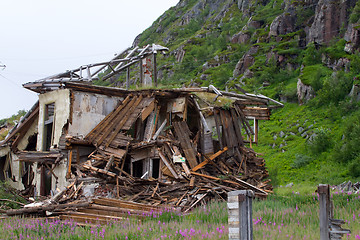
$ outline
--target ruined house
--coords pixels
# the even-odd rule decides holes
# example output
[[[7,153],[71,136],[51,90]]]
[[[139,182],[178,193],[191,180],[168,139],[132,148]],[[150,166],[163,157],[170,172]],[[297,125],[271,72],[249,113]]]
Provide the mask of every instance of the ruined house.
[[[39,100],[2,142],[0,148],[0,180],[6,180],[24,194],[31,196],[45,196],[52,195],[75,182],[89,194],[95,194],[93,187],[86,190],[86,186],[111,184],[114,188],[109,191],[113,197],[122,197],[131,196],[130,200],[161,202],[180,204],[188,190],[199,187],[195,195],[202,191],[208,192],[209,184],[225,191],[236,189],[252,189],[259,195],[265,195],[272,190],[266,179],[268,175],[264,165],[264,160],[251,149],[245,146],[258,143],[258,120],[269,120],[272,108],[282,106],[278,102],[261,95],[231,93],[218,90],[212,86],[200,88],[128,90],[119,88],[96,86],[88,82],[59,79],[45,80],[24,84],[24,87],[39,94]],[[218,189],[213,193],[222,196]]]

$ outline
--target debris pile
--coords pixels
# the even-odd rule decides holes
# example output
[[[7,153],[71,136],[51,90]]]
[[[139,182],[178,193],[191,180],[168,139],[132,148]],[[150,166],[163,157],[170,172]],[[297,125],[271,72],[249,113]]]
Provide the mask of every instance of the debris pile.
[[[120,200],[142,205],[140,209],[157,209],[161,206],[174,207],[184,212],[188,212],[195,207],[216,199],[225,200],[229,191],[245,189],[253,190],[257,197],[264,198],[272,189],[264,161],[254,150],[244,145],[257,143],[257,120],[268,120],[270,115],[267,99],[229,93],[227,99],[220,94],[204,93],[200,88],[195,95],[193,92],[183,90],[161,91],[138,91],[127,94],[115,109],[84,137],[68,135],[65,128],[56,149],[39,157],[27,152],[20,156],[21,161],[34,162],[33,157],[37,157],[46,164],[40,157],[46,158],[54,167],[48,167],[48,173],[59,179],[52,170],[66,157],[67,165],[66,180],[71,184],[39,205],[31,205],[19,210],[8,211],[7,215],[48,213],[80,217],[81,213],[75,214],[73,210],[85,211],[89,214],[95,214],[106,210],[123,214],[121,210],[117,210],[110,208],[117,206]],[[109,198],[113,199],[105,206],[99,206],[99,202],[104,203]],[[254,127],[248,122],[249,116],[254,120]]]
[[[344,192],[349,193],[349,192],[354,193],[360,193],[360,182],[353,183],[350,181],[346,181],[336,186],[333,186],[332,189],[340,192]]]

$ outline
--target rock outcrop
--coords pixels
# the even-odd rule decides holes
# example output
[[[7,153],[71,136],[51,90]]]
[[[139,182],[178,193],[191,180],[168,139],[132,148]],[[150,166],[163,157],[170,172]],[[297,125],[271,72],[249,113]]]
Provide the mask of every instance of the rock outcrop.
[[[311,99],[314,98],[315,94],[315,93],[312,87],[308,85],[306,85],[300,80],[302,79],[298,79],[297,86],[297,92],[298,100],[299,104],[303,104],[307,102]]]
[[[243,56],[237,64],[234,71],[233,72],[233,77],[237,77],[245,72],[254,62],[254,56],[252,55],[256,54],[259,48],[260,47],[254,46]]]
[[[335,1],[331,0],[319,0],[315,12],[314,21],[310,28],[307,31],[307,42],[328,43],[335,37],[341,35],[340,29],[345,27],[346,28],[348,24],[348,18],[350,13],[349,9],[353,8],[356,4],[356,0],[339,0]]]

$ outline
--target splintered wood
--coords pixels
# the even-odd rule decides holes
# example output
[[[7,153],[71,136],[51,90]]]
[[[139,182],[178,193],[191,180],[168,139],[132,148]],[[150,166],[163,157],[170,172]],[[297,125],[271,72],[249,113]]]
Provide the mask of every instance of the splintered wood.
[[[273,189],[268,183],[264,159],[259,157],[251,148],[245,147],[246,137],[251,139],[254,132],[247,120],[243,105],[237,104],[234,108],[226,109],[218,107],[212,107],[203,114],[198,102],[192,97],[180,97],[170,100],[160,99],[155,96],[136,95],[128,97],[91,132],[87,135],[86,140],[96,146],[96,152],[90,156],[90,161],[79,166],[86,173],[105,180],[109,184],[114,186],[112,194],[123,199],[139,202],[144,202],[154,205],[164,204],[178,206],[187,211],[198,205],[203,204],[213,199],[225,199],[228,191],[239,189],[246,189],[253,190],[258,197],[265,197]],[[210,133],[211,144],[209,148],[209,140],[203,141],[205,136]],[[209,153],[208,148],[214,149],[213,153]]]
[[[264,119],[270,115],[270,110],[255,101],[252,108],[240,101],[234,101],[232,107],[213,106],[205,101],[202,102],[189,92],[156,92],[137,93],[128,94],[119,105],[96,126],[84,139],[67,136],[61,151],[69,151],[67,174],[68,180],[74,182],[56,202],[66,204],[82,196],[84,187],[90,182],[97,182],[98,185],[94,192],[94,197],[109,196],[123,200],[156,206],[163,205],[176,207],[186,212],[211,200],[226,200],[228,191],[241,190],[252,190],[257,197],[266,197],[272,190],[263,158],[259,157],[252,149],[244,145],[250,142],[254,134],[253,128],[246,119],[252,111]],[[83,219],[83,214],[97,214],[108,210],[114,212],[114,217],[121,217],[124,211],[114,208],[120,206],[118,202],[107,202],[105,206],[99,206],[100,202],[105,204],[105,200],[95,200],[90,208],[80,214],[70,213],[75,219]],[[31,161],[29,157],[21,157],[22,161]],[[46,206],[38,209],[48,209]],[[140,209],[145,209],[144,204]],[[252,103],[248,99],[247,104]]]

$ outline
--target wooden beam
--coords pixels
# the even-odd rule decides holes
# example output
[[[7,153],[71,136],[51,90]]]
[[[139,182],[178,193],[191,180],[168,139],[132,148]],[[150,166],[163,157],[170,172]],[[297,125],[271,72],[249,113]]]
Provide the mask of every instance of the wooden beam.
[[[165,156],[160,149],[159,147],[158,152],[161,159],[174,177],[174,178],[178,179],[180,178],[177,173],[172,167],[170,163],[168,161]]]
[[[193,168],[192,167],[192,171],[196,172],[198,170],[206,165],[211,161],[212,161],[223,153],[227,151],[228,149],[228,147],[225,147],[225,148],[219,151],[211,156],[207,159],[202,162]]]

